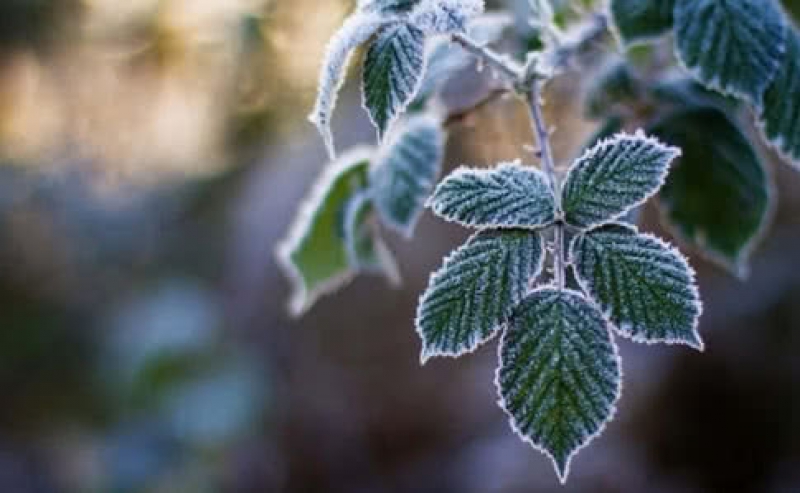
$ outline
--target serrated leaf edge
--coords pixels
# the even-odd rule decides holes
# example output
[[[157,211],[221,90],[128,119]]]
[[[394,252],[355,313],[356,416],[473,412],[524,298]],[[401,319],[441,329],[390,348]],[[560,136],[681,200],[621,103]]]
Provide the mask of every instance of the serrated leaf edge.
[[[669,345],[684,345],[704,353],[705,345],[698,331],[699,323],[704,308],[700,295],[696,279],[696,273],[686,257],[679,249],[653,234],[639,231],[635,225],[619,222],[605,223],[603,226],[617,226],[631,230],[639,236],[653,240],[666,250],[675,254],[679,261],[686,268],[690,278],[689,288],[696,300],[697,315],[693,321],[691,332],[697,342],[693,343],[682,339],[664,338],[647,338],[632,334],[630,330],[630,324],[616,324],[611,321],[611,310],[604,310],[601,304],[592,294],[587,280],[583,279],[578,270],[574,265],[575,254],[574,250],[576,243],[580,237],[590,233],[599,228],[594,228],[575,236],[570,243],[568,253],[575,278],[588,300],[595,305],[609,323],[613,331],[622,337],[637,343],[648,345],[664,344]]]
[[[622,140],[633,137],[644,140],[671,153],[667,164],[663,169],[659,176],[657,187],[645,197],[627,207],[621,212],[612,216],[606,220],[597,222],[584,226],[569,225],[583,231],[594,229],[600,226],[615,222],[635,208],[639,207],[656,195],[665,183],[670,170],[675,160],[682,156],[682,150],[678,147],[673,146],[666,144],[655,137],[647,135],[643,129],[639,128],[632,134],[625,132],[621,132],[600,141],[590,148],[585,150],[581,156],[570,167],[562,182],[567,183],[573,171],[577,169],[577,163],[589,159],[595,154],[608,147],[612,147]]]
[[[278,264],[290,283],[292,293],[288,305],[289,314],[295,318],[300,317],[321,297],[336,291],[350,282],[357,273],[351,268],[347,271],[326,281],[315,289],[309,291],[303,280],[302,274],[291,260],[291,253],[306,237],[309,231],[308,225],[312,219],[332,181],[351,167],[364,161],[369,161],[374,154],[374,148],[367,146],[358,146],[344,153],[336,160],[327,165],[306,197],[301,203],[288,231],[284,239],[279,241],[275,249],[275,257]]]
[[[397,21],[390,22],[380,28],[376,34],[381,30],[387,29],[393,24],[404,24],[420,31],[424,33],[425,37],[422,44],[424,44],[422,66],[419,75],[415,84],[408,96],[406,101],[402,102],[392,117],[386,123],[386,127],[382,133],[380,125],[376,122],[368,105],[363,76],[360,84],[361,102],[361,107],[367,115],[370,122],[375,129],[377,143],[382,146],[386,137],[390,135],[396,122],[400,119],[417,96],[424,83],[425,75],[427,71],[429,58],[434,48],[433,44],[428,42],[429,35],[409,22]]]
[[[427,287],[419,297],[417,304],[417,310],[414,321],[415,330],[422,344],[422,348],[420,352],[420,365],[424,366],[430,358],[441,357],[454,359],[465,355],[472,354],[496,337],[498,332],[504,331],[506,327],[507,319],[497,325],[487,337],[480,341],[471,349],[466,349],[459,351],[449,351],[429,350],[425,344],[425,338],[421,326],[421,308],[423,304],[423,299],[427,293]],[[446,255],[442,261],[440,268],[430,273],[427,286],[432,286],[435,278],[451,258],[455,256],[460,249],[468,244],[480,234],[498,228],[486,228],[477,231],[470,236],[466,241]],[[543,236],[531,230],[529,234],[536,235],[540,243],[541,254],[534,274],[530,277],[529,282],[532,282],[540,276],[544,268],[544,264],[546,259],[546,245]]]
[[[563,472],[559,468],[557,461],[553,454],[543,447],[537,444],[523,433],[515,424],[514,417],[507,408],[502,393],[500,382],[500,374],[503,366],[502,351],[506,338],[507,330],[504,330],[497,347],[498,356],[498,365],[495,371],[494,382],[498,397],[497,404],[507,416],[509,424],[515,434],[524,442],[550,459],[560,483],[564,486],[568,478],[572,461],[578,453],[588,446],[605,431],[606,427],[616,416],[618,403],[622,395],[624,375],[622,361],[614,335],[613,325],[594,302],[583,293],[578,291],[567,288],[560,289],[554,284],[540,285],[528,293],[528,297],[543,290],[558,290],[578,295],[596,308],[601,315],[606,325],[614,355],[619,371],[617,386],[608,416],[601,424],[596,432],[587,436],[582,444],[570,452],[566,460]]]
[[[502,168],[521,167],[538,175],[546,184],[549,181],[540,169],[530,166],[523,166],[520,159],[508,162],[500,162],[495,167],[489,168],[479,168],[462,165],[455,169],[437,185],[433,192],[426,201],[425,207],[430,209],[436,216],[447,222],[469,228],[490,229],[521,229],[535,231],[544,228],[553,224],[556,220],[555,213],[552,220],[539,224],[518,224],[486,223],[476,224],[458,220],[447,216],[437,209],[434,198],[445,180],[455,178],[461,175],[474,174],[487,175],[500,170]],[[548,186],[547,188],[552,196],[552,189]]]
[[[740,100],[749,102],[753,107],[760,110],[764,91],[754,100],[750,94],[730,88],[724,88],[719,82],[719,76],[717,75],[707,81],[702,74],[700,66],[695,67],[691,67],[686,63],[681,54],[677,41],[673,43],[673,56],[677,60],[680,67],[691,75],[695,80],[708,89],[715,91],[725,96],[732,97]],[[781,52],[780,57],[783,61],[786,55],[786,41],[785,36],[778,48]],[[777,74],[780,67],[780,62],[774,68],[768,80],[766,82],[765,89]],[[787,22],[781,8],[781,7],[773,4],[773,7],[778,9],[778,13],[784,18],[784,26]],[[672,36],[676,37],[676,26],[673,22]],[[675,10],[677,13],[678,4],[676,1]]]

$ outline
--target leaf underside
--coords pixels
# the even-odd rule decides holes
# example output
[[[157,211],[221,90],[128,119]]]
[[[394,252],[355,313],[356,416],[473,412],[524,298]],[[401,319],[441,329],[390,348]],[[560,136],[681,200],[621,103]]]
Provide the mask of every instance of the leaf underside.
[[[370,183],[376,208],[382,219],[386,225],[409,237],[424,206],[425,201],[431,192],[440,173],[443,159],[445,135],[437,121],[430,116],[416,116],[405,120],[394,129],[393,133],[383,146],[370,173]]]
[[[629,45],[646,41],[666,33],[672,28],[675,0],[611,0],[611,10],[616,27],[623,41]]]
[[[800,33],[793,29],[787,27],[787,46],[785,62],[765,92],[760,117],[765,135],[785,156],[794,161],[796,165],[800,166]]]
[[[636,135],[621,134],[601,142],[581,156],[567,174],[562,191],[562,204],[566,222],[579,228],[588,228],[616,219],[644,201],[658,190],[667,174],[671,161],[681,153],[678,149],[664,145],[640,133]]]
[[[678,54],[682,61],[700,81],[711,88],[726,94],[745,98],[757,106],[761,103],[762,95],[782,63],[785,47],[785,32],[783,15],[772,0],[676,0],[675,13],[675,34]]]
[[[318,297],[340,287],[351,279],[354,272],[349,261],[344,229],[345,208],[351,197],[366,187],[371,150],[365,149],[354,149],[329,165],[318,180],[309,196],[301,206],[287,236],[280,244],[277,251],[278,261],[292,282],[293,291],[289,308],[292,315],[300,315],[310,307]]]
[[[346,204],[344,212],[344,238],[350,267],[360,272],[375,273],[381,273],[394,285],[399,284],[399,271],[396,263],[390,251],[378,234],[374,221],[374,208],[369,190],[362,190],[354,195]]]
[[[440,34],[459,32],[465,32],[470,18],[483,12],[484,8],[483,0],[423,0],[417,10],[412,14],[410,22],[425,32]]]
[[[365,12],[375,12],[383,14],[405,14],[410,12],[424,0],[361,0],[359,3],[359,9]]]
[[[449,221],[472,227],[538,228],[553,222],[555,218],[555,207],[553,193],[544,175],[537,169],[509,163],[501,163],[497,168],[488,170],[461,168],[453,172],[439,184],[429,202],[433,212]]]
[[[431,276],[427,289],[420,299],[416,322],[417,330],[423,342],[422,362],[433,356],[456,356],[472,351],[492,336],[504,322],[511,310],[525,295],[530,281],[540,274],[543,263],[543,241],[539,233],[523,230],[490,230],[477,233],[465,244],[446,258],[442,267]]]
[[[613,416],[615,403],[619,396],[621,372],[616,349],[602,313],[576,291],[545,288],[533,292],[514,311],[502,340],[497,380],[502,406],[509,415],[514,429],[527,441],[550,456],[562,483],[567,479],[571,458],[596,435]]]
[[[369,14],[358,13],[348,18],[329,42],[327,48],[319,79],[317,97],[314,108],[309,116],[309,120],[315,125],[323,138],[326,148],[331,159],[335,159],[335,151],[331,125],[332,115],[336,104],[338,93],[344,82],[346,70],[355,48],[365,42],[386,22],[381,16]]]
[[[682,156],[673,168],[660,194],[660,202],[668,221],[681,237],[698,247],[711,258],[741,277],[747,276],[747,263],[750,252],[765,227],[770,207],[771,189],[765,169],[755,150],[745,136],[725,114],[715,109],[703,108],[675,113],[654,125],[650,131],[665,141],[682,149]]]
[[[686,344],[702,350],[702,343],[696,329],[701,307],[691,268],[681,254],[653,236],[638,234],[633,227],[617,224],[610,224],[575,237],[570,249],[570,257],[574,263],[576,276],[583,287],[599,304],[620,333],[636,341],[651,343],[661,342]]]
[[[377,129],[379,138],[383,138],[392,123],[403,112],[419,90],[425,68],[425,33],[412,25],[404,23],[393,23],[381,29],[367,51],[364,62],[362,78],[362,88],[364,105]]]

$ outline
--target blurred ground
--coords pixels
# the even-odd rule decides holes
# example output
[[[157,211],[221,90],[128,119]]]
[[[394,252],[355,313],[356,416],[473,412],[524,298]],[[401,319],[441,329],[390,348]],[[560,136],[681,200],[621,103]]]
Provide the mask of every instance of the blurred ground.
[[[309,185],[325,163],[321,141],[305,122],[325,42],[353,2],[300,0],[2,0],[0,8],[0,492],[504,492],[795,492],[800,484],[800,177],[767,151],[780,199],[772,229],[754,259],[751,279],[743,284],[693,255],[707,308],[700,329],[708,347],[704,355],[673,347],[643,347],[621,342],[626,382],[617,418],[602,437],[576,459],[568,487],[559,487],[547,460],[514,437],[495,401],[493,343],[467,358],[418,364],[419,342],[411,324],[417,298],[441,257],[468,234],[425,215],[412,242],[390,236],[406,282],[396,291],[377,278],[360,278],[339,294],[325,299],[299,322],[286,317],[288,286],[275,264],[273,250]],[[520,143],[530,139],[524,112],[513,100],[500,100],[452,130],[446,166],[487,164],[518,155]],[[566,160],[591,127],[574,119],[575,76],[553,87],[548,112],[560,131],[555,135],[558,155]],[[359,107],[356,84],[347,85],[334,124],[342,146],[375,138]],[[644,227],[658,231],[654,210],[645,210]]]

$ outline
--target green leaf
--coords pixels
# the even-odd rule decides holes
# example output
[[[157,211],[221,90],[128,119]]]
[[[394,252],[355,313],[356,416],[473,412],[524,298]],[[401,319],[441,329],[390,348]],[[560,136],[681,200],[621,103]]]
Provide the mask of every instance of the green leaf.
[[[771,205],[771,187],[762,163],[748,139],[724,113],[714,109],[704,108],[678,112],[655,124],[650,131],[668,143],[681,147],[683,154],[670,174],[660,194],[660,202],[667,220],[681,237],[692,243],[711,258],[741,277],[747,276],[747,262],[751,251],[764,230]]]
[[[518,163],[503,163],[491,170],[458,168],[441,182],[428,202],[434,213],[449,221],[470,227],[515,228],[539,228],[555,221],[555,202],[552,190],[546,178],[538,169],[522,166]]]
[[[652,97],[660,103],[666,103],[679,109],[703,107],[716,108],[726,112],[734,112],[740,107],[740,101],[734,98],[725,96],[717,92],[707,89],[692,78],[681,76],[675,77],[667,77],[659,81],[651,90]]]
[[[645,201],[661,187],[668,172],[670,163],[680,154],[680,149],[664,145],[638,131],[636,135],[621,134],[601,142],[586,152],[573,164],[566,177],[562,192],[562,207],[568,224],[585,229],[616,219]]]
[[[783,15],[772,0],[676,0],[675,13],[675,33],[678,55],[687,68],[705,85],[724,94],[744,98],[757,105],[761,103],[763,93],[777,72],[783,59],[785,47],[785,32]]]
[[[785,157],[800,167],[800,33],[787,27],[788,34],[786,60],[768,88],[765,92],[760,117],[764,134]]]
[[[524,230],[488,230],[477,233],[464,245],[445,258],[443,266],[431,276],[428,286],[419,303],[416,321],[417,330],[423,342],[421,358],[422,363],[434,356],[458,356],[474,350],[481,344],[491,338],[504,322],[515,305],[525,296],[529,284],[542,271],[544,246],[541,236],[536,232]]]
[[[613,415],[621,386],[621,370],[616,348],[611,338],[610,330],[598,309],[575,291],[544,288],[533,292],[514,311],[501,342],[499,367],[496,380],[500,395],[500,404],[510,417],[512,427],[526,441],[551,458],[562,483],[566,482],[572,457],[598,435]]]
[[[634,227],[620,224],[610,224],[574,237],[570,250],[570,256],[578,280],[586,292],[597,301],[619,332],[637,342],[683,344],[702,350],[703,345],[697,330],[701,307],[693,271],[684,257],[676,250],[654,236],[638,234]]]
[[[585,113],[591,118],[599,118],[620,113],[619,107],[627,105],[638,100],[641,92],[640,83],[630,66],[624,61],[620,61],[607,67],[591,86],[586,96]]]
[[[315,184],[310,194],[300,207],[285,239],[280,242],[276,252],[279,263],[292,284],[292,296],[289,307],[291,313],[297,317],[307,310],[320,296],[336,290],[351,280],[354,272],[348,261],[347,247],[344,236],[344,220],[346,204],[354,194],[366,188],[369,163],[373,151],[368,148],[357,148],[343,155],[336,161],[328,165]]]
[[[309,121],[315,125],[322,136],[330,159],[335,159],[335,149],[331,126],[331,121],[337,100],[338,94],[344,82],[347,68],[353,52],[358,46],[365,42],[388,21],[381,16],[373,14],[355,14],[347,19],[339,30],[329,42],[319,78],[317,99],[314,108],[309,116]]]
[[[422,115],[409,118],[396,127],[390,137],[381,148],[369,175],[375,206],[385,224],[408,237],[412,235],[417,220],[441,170],[444,153],[445,135],[438,121],[431,117]]]
[[[378,234],[371,194],[368,189],[355,194],[346,204],[344,214],[344,236],[349,266],[360,272],[374,273],[382,273],[392,285],[399,285],[400,281],[399,269],[390,251]]]
[[[425,33],[414,26],[404,23],[394,23],[381,29],[367,51],[364,63],[362,85],[363,101],[371,120],[378,130],[379,139],[383,138],[390,126],[407,107],[414,98],[420,87],[425,69]]]
[[[615,25],[624,44],[629,45],[646,42],[667,32],[673,27],[673,11],[676,0],[611,0],[611,11]]]

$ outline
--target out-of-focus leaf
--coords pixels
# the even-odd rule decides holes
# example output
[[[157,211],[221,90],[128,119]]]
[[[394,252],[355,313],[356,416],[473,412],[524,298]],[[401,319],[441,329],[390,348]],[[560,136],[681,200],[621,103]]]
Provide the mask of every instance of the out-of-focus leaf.
[[[412,116],[395,128],[392,134],[380,149],[370,173],[370,185],[375,206],[383,223],[410,238],[425,201],[432,190],[440,173],[443,159],[445,135],[438,121],[428,115]]]
[[[348,261],[351,267],[361,272],[375,272],[383,274],[391,284],[396,285],[401,281],[397,264],[388,248],[380,237],[375,224],[376,217],[370,190],[365,190],[358,193],[349,200],[345,208],[344,225],[344,234],[348,257]]]
[[[346,205],[353,195],[367,186],[368,169],[374,150],[367,148],[357,148],[345,154],[328,166],[318,179],[307,199],[303,202],[286,238],[280,242],[276,252],[279,263],[292,283],[293,292],[289,307],[291,313],[296,316],[306,311],[320,296],[336,290],[351,280],[354,274],[349,262],[344,233],[344,219]]]
[[[638,100],[640,91],[639,82],[629,65],[623,61],[619,61],[610,66],[594,81],[587,94],[585,105],[585,113],[591,118],[601,118],[617,113],[616,109],[619,105],[623,105]]]
[[[682,156],[673,168],[660,194],[660,201],[669,225],[673,226],[680,236],[698,247],[711,258],[741,277],[746,276],[748,256],[764,229],[770,207],[771,189],[763,164],[748,139],[725,114],[715,109],[702,108],[677,112],[652,126],[650,131],[665,141],[682,149]]]
[[[681,60],[704,85],[725,94],[744,98],[756,105],[761,105],[763,94],[783,62],[785,49],[785,22],[779,7],[771,0],[676,0],[674,15],[677,52]]]
[[[765,92],[760,117],[764,134],[777,149],[797,166],[800,166],[800,33],[791,28],[787,27],[788,35],[785,61],[770,85]]]
[[[628,45],[645,42],[666,33],[672,28],[675,0],[611,0],[611,10],[615,26],[623,42]]]

